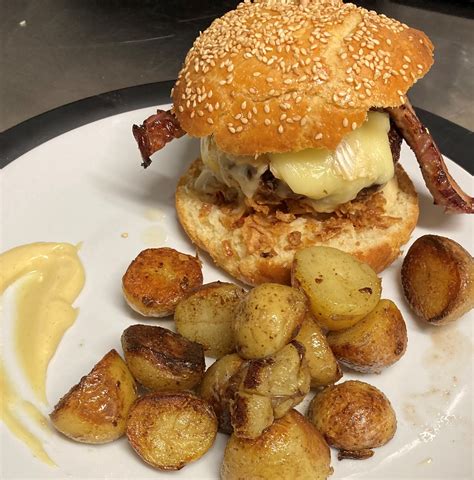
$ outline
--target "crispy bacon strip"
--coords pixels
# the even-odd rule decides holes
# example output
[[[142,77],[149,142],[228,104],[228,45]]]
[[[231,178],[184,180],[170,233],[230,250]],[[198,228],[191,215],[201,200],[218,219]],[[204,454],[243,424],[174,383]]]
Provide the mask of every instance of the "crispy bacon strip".
[[[166,143],[176,138],[183,136],[186,132],[181,127],[177,119],[171,111],[157,110],[157,113],[151,116],[144,121],[142,125],[133,125],[132,130],[134,136],[138,144],[143,160],[142,167],[147,168],[151,163],[150,156],[157,151],[164,147]]]
[[[474,213],[473,198],[466,194],[450,175],[439,150],[427,128],[421,123],[407,97],[405,103],[401,106],[388,109],[390,115],[402,135],[416,156],[425,182],[434,199],[435,204],[443,206],[447,213]]]

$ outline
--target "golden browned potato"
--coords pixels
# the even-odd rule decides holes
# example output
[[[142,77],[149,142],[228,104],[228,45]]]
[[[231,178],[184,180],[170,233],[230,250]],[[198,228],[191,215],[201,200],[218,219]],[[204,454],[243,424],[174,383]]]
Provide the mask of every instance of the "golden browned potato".
[[[230,398],[231,421],[235,435],[247,438],[254,438],[260,434],[264,428],[270,424],[272,419],[268,406],[272,408],[273,418],[280,418],[292,408],[302,401],[310,389],[310,374],[304,358],[304,347],[295,340],[271,356],[263,359],[251,360],[244,363],[240,369],[230,380],[226,393]],[[261,405],[263,420],[257,424],[255,418],[256,404]],[[263,401],[259,402],[252,396],[261,397],[266,397],[272,401],[270,403]]]
[[[216,414],[219,425],[219,430],[228,434],[232,433],[232,427],[230,417],[230,398],[231,392],[227,393],[230,378],[237,373],[243,362],[240,356],[236,354],[230,354],[221,358],[211,365],[205,373],[204,377],[199,387],[198,393],[203,398],[210,403]]]
[[[232,328],[236,307],[245,294],[245,290],[235,284],[218,282],[204,285],[177,305],[174,318],[178,332],[185,337],[202,345],[207,355],[212,357],[219,358],[234,351],[234,340]]]
[[[122,335],[122,346],[127,364],[134,378],[145,387],[151,390],[166,390],[175,391],[191,389],[198,385],[203,377],[205,369],[204,351],[201,345],[190,341],[182,336],[162,327],[147,325],[132,325],[125,330]]]
[[[401,274],[404,293],[411,307],[420,318],[433,325],[441,325],[455,321],[474,307],[474,261],[470,253],[453,240],[445,237],[433,235],[424,235],[415,241],[408,251],[403,262]]]
[[[320,325],[329,330],[342,330],[352,326],[374,309],[380,299],[381,291],[381,282],[374,270],[368,265],[361,262],[351,255],[335,248],[319,246],[299,250],[295,255],[292,267],[292,285],[302,289],[309,298],[311,311]]]
[[[181,253],[171,248],[152,248],[142,251],[129,266],[122,280],[122,288],[125,299],[131,308],[144,316],[163,317],[173,314],[178,302],[184,298],[193,290],[202,285],[203,280],[200,260],[196,257]]]
[[[188,392],[163,393],[155,392],[139,398],[130,410],[126,433],[131,446],[135,451],[146,463],[160,470],[178,470],[203,456],[213,445],[217,431],[217,420],[211,406],[204,400]]]
[[[338,381],[342,376],[342,371],[321,329],[316,323],[311,315],[307,314],[302,326],[295,340],[301,343],[305,348],[305,358],[309,368],[311,379],[311,388],[329,385]]]
[[[257,438],[253,439],[245,439],[232,435],[227,444],[221,469],[221,480],[249,480],[253,479],[290,480],[326,480],[332,473],[330,451],[326,442],[314,426],[295,410],[290,410],[286,415],[276,421]]]
[[[83,377],[78,384],[71,388],[69,392],[61,398],[50,415],[52,423],[56,429],[68,437],[79,442],[97,444],[110,442],[120,437],[125,433],[127,416],[130,408],[137,397],[135,382],[126,364],[115,350],[111,350],[96,364],[89,374]]]
[[[346,366],[355,370],[367,373],[377,373],[399,360],[406,350],[407,342],[407,329],[401,313],[395,304],[389,300],[380,300],[375,309],[355,325],[344,331],[329,332],[327,339],[331,348],[339,362]]]
[[[340,450],[338,457],[340,459],[346,458],[361,459],[370,458],[373,454],[372,449],[384,445],[394,436],[397,423],[395,413],[387,397],[376,388],[366,383],[358,381],[346,381],[346,382],[328,387],[316,394],[311,402],[308,413],[308,418],[324,436],[329,445]]]
[[[292,340],[297,334],[303,321],[307,308],[305,296],[298,290],[287,286],[271,283],[266,283],[253,288],[240,303],[237,309],[233,325],[234,337],[237,351],[243,358],[250,359],[261,358],[275,353]]]

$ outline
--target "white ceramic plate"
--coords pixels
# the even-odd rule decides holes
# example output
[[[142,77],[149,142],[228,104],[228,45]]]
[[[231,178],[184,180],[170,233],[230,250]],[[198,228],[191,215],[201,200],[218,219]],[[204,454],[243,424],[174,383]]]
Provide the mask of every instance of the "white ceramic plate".
[[[48,413],[59,398],[111,348],[120,350],[120,334],[130,323],[149,322],[127,308],[121,294],[121,278],[130,261],[145,247],[166,245],[191,254],[195,251],[176,220],[173,197],[177,179],[188,163],[198,155],[198,143],[185,137],[170,144],[155,157],[152,166],[145,171],[140,166],[140,157],[131,133],[131,124],[140,122],[155,110],[151,108],[133,111],[104,119],[66,133],[34,149],[4,168],[2,173],[1,251],[18,245],[40,241],[83,243],[80,253],[86,272],[86,285],[76,303],[81,309],[76,323],[66,334],[49,368],[47,390],[50,405],[42,410]],[[385,446],[376,450],[372,459],[338,461],[333,450],[334,479],[465,479],[472,478],[472,311],[453,326],[435,328],[422,325],[414,319],[403,298],[399,277],[401,262],[401,257],[383,273],[383,297],[393,299],[401,309],[408,326],[409,340],[407,352],[399,362],[379,375],[345,374],[344,379],[360,378],[376,386],[388,396],[397,412],[398,428],[395,438]],[[92,446],[72,442],[54,431],[49,435],[42,434],[46,450],[59,467],[50,468],[34,458],[28,449],[1,424],[1,478],[148,478],[217,479],[226,437],[220,433],[214,446],[203,458],[178,472],[164,473],[150,468],[137,457],[124,438],[108,445]],[[404,145],[400,160],[415,183],[420,196],[421,214],[413,239],[427,233],[445,235],[471,249],[473,235],[472,218],[465,216],[449,216],[434,206],[421,178],[416,160]],[[12,317],[7,311],[2,321],[4,351],[10,366],[15,361],[8,347]],[[230,279],[225,273],[214,267],[204,255],[204,282]],[[466,191],[473,191],[472,176],[448,160],[449,167]],[[150,322],[172,328],[172,320]],[[298,408],[304,412],[311,396]]]

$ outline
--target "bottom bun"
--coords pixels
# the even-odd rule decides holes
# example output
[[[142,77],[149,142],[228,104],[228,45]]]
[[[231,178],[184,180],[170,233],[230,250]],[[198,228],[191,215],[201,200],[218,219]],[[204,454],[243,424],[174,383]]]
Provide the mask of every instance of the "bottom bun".
[[[407,242],[417,222],[419,209],[417,194],[411,181],[401,166],[397,163],[394,178],[380,190],[364,195],[344,205],[334,214],[287,213],[259,205],[250,210],[241,202],[229,204],[218,201],[218,196],[208,195],[196,190],[194,184],[202,169],[202,160],[194,161],[179,182],[176,193],[176,206],[179,219],[188,236],[196,245],[210,254],[216,264],[241,281],[251,285],[269,282],[289,284],[291,264],[296,251],[309,246],[320,245],[335,247],[352,254],[362,261],[366,262],[379,273],[399,256],[401,246]]]

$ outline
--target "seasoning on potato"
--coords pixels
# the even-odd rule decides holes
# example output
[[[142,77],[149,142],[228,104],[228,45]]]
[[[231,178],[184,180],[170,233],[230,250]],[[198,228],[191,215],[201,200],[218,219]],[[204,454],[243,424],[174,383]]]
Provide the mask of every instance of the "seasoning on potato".
[[[346,330],[329,332],[327,340],[338,361],[349,368],[366,373],[379,373],[383,369],[397,362],[405,352],[408,342],[406,325],[401,313],[397,307],[392,301],[383,299],[378,304],[366,317],[353,326]]]
[[[346,382],[328,387],[316,394],[310,404],[308,412],[308,418],[322,434],[330,446],[339,449],[338,458],[364,459],[371,457],[374,453],[372,449],[383,445],[393,438],[397,425],[395,413],[387,397],[378,389],[366,383],[358,381],[346,381]]]
[[[205,369],[205,361],[203,347],[199,344],[188,340],[182,336],[167,329],[157,326],[136,324],[129,327],[122,333],[122,346],[127,364],[134,378],[142,385],[151,390],[169,391],[190,390],[199,384],[203,377]]]
[[[206,371],[198,390],[200,396],[210,403],[217,417],[220,431],[228,434],[232,433],[232,428],[230,416],[230,401],[231,391],[228,392],[229,381],[238,371],[244,361],[238,354],[229,354],[221,358],[212,364]]]
[[[343,374],[341,369],[332,351],[324,334],[311,315],[308,313],[295,340],[301,343],[305,348],[305,358],[308,365],[311,378],[311,387],[314,388],[333,384],[339,380]]]
[[[403,262],[401,273],[402,285],[406,299],[418,317],[433,325],[441,325],[455,321],[474,307],[474,260],[470,253],[455,241],[445,237],[433,235],[424,235],[416,240],[408,251]]]
[[[205,454],[213,445],[217,431],[217,419],[210,405],[204,400],[188,392],[163,393],[155,392],[139,398],[131,408],[128,420],[126,434],[131,446],[144,461],[153,467],[162,470],[179,470],[189,463],[197,460]]]
[[[244,363],[236,374],[230,379],[227,394],[231,398],[230,403],[231,421],[235,435],[246,438],[255,438],[272,422],[273,418],[280,418],[304,399],[310,388],[310,374],[304,358],[304,348],[301,344],[294,340],[276,353],[263,359],[255,359]],[[259,421],[255,420],[256,405],[260,405],[263,420]],[[269,398],[270,402],[263,401],[259,402],[252,396]]]
[[[142,251],[129,266],[122,280],[122,288],[125,300],[133,310],[145,316],[154,317],[164,317],[173,314],[178,302],[184,298],[192,291],[203,284],[201,261],[197,258],[177,251],[171,248],[162,248],[152,248]]]
[[[234,337],[237,351],[243,358],[250,359],[262,358],[275,353],[292,340],[297,334],[303,321],[307,308],[305,296],[295,288],[273,283],[266,283],[253,288],[240,303],[237,309],[233,325]]]
[[[111,350],[96,364],[89,374],[83,377],[78,384],[71,388],[69,392],[61,398],[50,415],[53,426],[64,435],[78,442],[97,444],[110,442],[120,437],[125,433],[127,416],[130,408],[137,397],[135,382],[125,363],[115,350]]]
[[[295,410],[290,410],[286,415],[276,421],[257,438],[253,439],[240,438],[233,434],[227,444],[221,469],[221,480],[241,480],[260,479],[283,480],[295,479],[302,480],[326,480],[332,473],[330,451],[324,439],[314,426]]]
[[[361,262],[351,255],[340,250],[329,247],[318,246],[302,249],[296,252],[292,267],[292,285],[302,289],[309,298],[311,311],[320,325],[329,330],[340,330],[348,328],[355,324],[375,308],[380,298],[381,292],[381,282],[374,270],[368,265]]]
[[[238,304],[245,294],[244,289],[232,283],[214,282],[201,287],[177,305],[174,317],[177,331],[186,338],[203,345],[206,354],[212,357],[219,358],[235,350],[232,326],[236,308]]]

